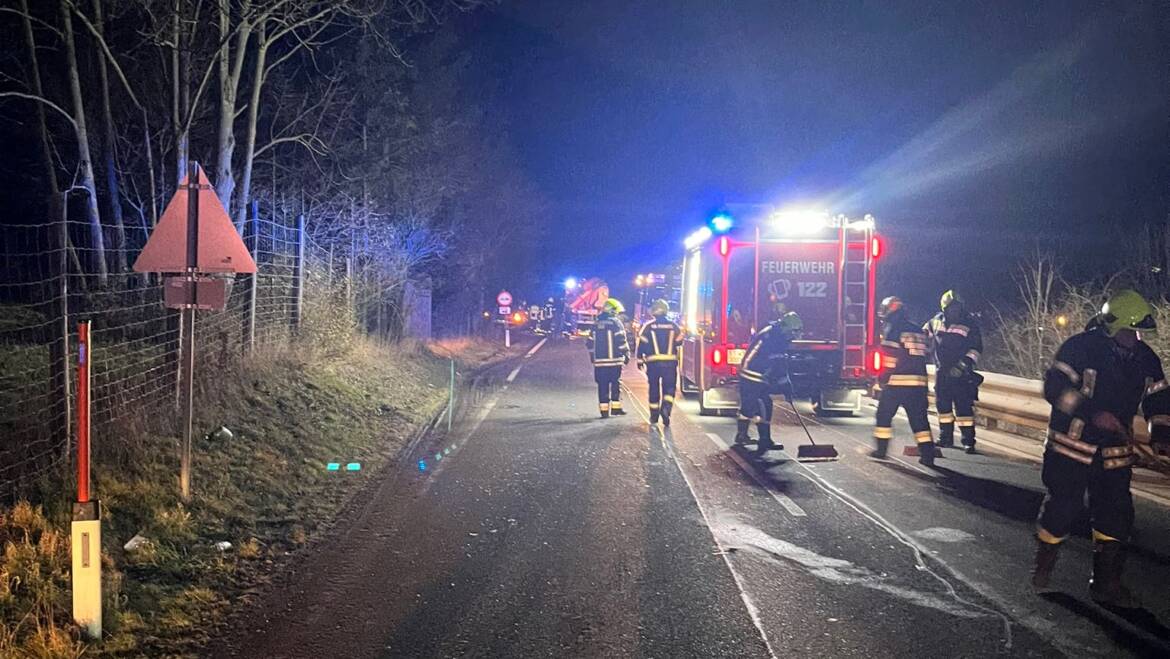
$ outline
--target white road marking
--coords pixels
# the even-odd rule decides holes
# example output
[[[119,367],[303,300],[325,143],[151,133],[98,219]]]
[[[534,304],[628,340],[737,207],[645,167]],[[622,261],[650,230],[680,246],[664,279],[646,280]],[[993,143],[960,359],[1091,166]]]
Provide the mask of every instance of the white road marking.
[[[535,345],[524,355],[524,359],[527,359],[533,356],[548,340],[547,337],[542,339]],[[506,378],[506,383],[512,383],[519,374],[524,364],[522,361],[521,363],[514,368]]]
[[[966,542],[976,539],[973,535],[963,530],[944,527],[932,527],[912,532],[911,535],[919,538],[940,542],[953,543]]]
[[[755,467],[749,463],[737,452],[731,449],[729,445],[717,434],[708,432],[707,437],[728,456],[762,488],[768,492],[790,515],[797,517],[804,517],[808,514],[795,502],[787,496],[771,487]]]
[[[524,357],[528,358],[532,357],[547,341],[548,337],[543,338],[526,353]]]
[[[666,451],[673,461],[680,473],[698,508],[706,526],[717,548],[719,553],[732,576],[743,603],[766,648],[769,659],[779,659],[771,644],[765,631],[759,610],[746,591],[743,579],[730,560],[728,548],[722,544],[715,532],[707,512],[679,459],[666,440],[665,433],[657,433]],[[649,424],[649,414],[641,407],[641,401],[630,395],[634,408]]]

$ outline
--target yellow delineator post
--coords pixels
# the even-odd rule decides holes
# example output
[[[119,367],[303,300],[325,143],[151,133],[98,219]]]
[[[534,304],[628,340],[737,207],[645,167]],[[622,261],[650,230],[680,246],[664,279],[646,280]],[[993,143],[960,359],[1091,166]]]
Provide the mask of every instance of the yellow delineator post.
[[[102,634],[101,534],[100,507],[98,502],[75,503],[71,537],[72,560],[73,618],[89,639],[98,640]]]
[[[89,639],[98,640],[102,634],[101,536],[100,502],[90,499],[90,329],[88,321],[82,321],[78,327],[78,386],[77,393],[78,437],[77,469],[78,497],[73,509],[73,520],[71,526],[72,588],[73,618]]]

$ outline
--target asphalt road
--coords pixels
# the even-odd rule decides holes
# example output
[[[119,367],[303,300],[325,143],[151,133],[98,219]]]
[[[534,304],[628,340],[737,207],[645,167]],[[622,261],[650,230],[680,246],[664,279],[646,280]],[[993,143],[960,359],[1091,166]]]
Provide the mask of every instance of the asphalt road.
[[[644,380],[632,367],[626,373],[628,417],[600,420],[588,360],[580,343],[557,341],[499,370],[467,398],[452,434],[434,436],[403,464],[382,473],[350,516],[256,605],[236,619],[233,630],[208,654],[253,657],[560,657],[979,656],[1155,656],[1170,653],[1170,633],[1159,621],[1170,620],[1170,514],[1160,506],[1138,502],[1138,544],[1129,575],[1149,610],[1123,617],[1090,604],[1086,591],[1091,546],[1083,537],[1069,541],[1057,571],[1058,595],[1037,596],[1027,586],[1034,518],[1041,496],[1038,466],[1002,457],[948,451],[937,470],[921,468],[911,458],[875,461],[867,457],[871,419],[806,420],[815,439],[837,445],[840,461],[804,464],[777,450],[762,461],[728,447],[735,428],[731,419],[702,418],[685,402],[668,432],[647,426]],[[776,436],[794,452],[803,435],[793,412],[778,413]],[[894,426],[910,441],[903,419]]]

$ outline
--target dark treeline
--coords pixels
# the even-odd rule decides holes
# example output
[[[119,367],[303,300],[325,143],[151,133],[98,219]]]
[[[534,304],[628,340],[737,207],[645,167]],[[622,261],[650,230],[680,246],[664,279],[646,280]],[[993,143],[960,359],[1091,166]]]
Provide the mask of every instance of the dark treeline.
[[[502,127],[491,121],[490,103],[468,91],[485,89],[467,27],[484,0],[0,0],[0,139],[4,145],[0,179],[0,227],[55,221],[55,199],[68,198],[70,267],[99,289],[134,283],[123,276],[192,159],[200,161],[236,223],[242,227],[252,201],[273,218],[305,215],[312,240],[351,257],[367,295],[393,302],[407,279],[424,276],[468,318],[485,290],[520,273],[542,206],[538,195],[515,164]]]

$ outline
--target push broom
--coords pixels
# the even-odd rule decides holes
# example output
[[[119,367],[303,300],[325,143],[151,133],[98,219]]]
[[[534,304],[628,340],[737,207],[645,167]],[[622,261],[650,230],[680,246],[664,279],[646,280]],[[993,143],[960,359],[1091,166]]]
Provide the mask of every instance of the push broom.
[[[794,403],[795,393],[791,378],[788,378],[789,390],[788,402],[798,421],[810,443],[797,446],[797,460],[803,462],[834,461],[839,459],[839,453],[832,444],[817,444],[813,439],[809,430]]]

